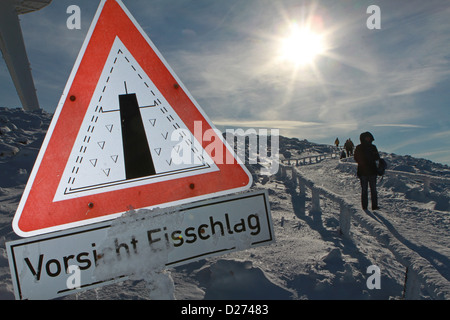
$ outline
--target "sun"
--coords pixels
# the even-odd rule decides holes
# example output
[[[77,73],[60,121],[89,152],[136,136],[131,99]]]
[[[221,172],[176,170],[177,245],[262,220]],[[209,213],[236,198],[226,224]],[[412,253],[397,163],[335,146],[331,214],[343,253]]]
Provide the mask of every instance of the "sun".
[[[290,33],[287,37],[282,39],[281,42],[280,53],[282,60],[286,60],[291,62],[298,66],[312,64],[317,57],[325,53],[325,48],[324,37],[307,27],[301,27],[297,24],[292,24]]]

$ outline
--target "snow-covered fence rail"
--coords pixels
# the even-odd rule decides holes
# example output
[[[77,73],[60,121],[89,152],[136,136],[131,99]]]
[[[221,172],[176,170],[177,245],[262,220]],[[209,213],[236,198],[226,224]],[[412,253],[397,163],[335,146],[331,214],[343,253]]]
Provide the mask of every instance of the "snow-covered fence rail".
[[[391,251],[397,260],[406,267],[406,275],[404,299],[420,299],[421,284],[433,299],[446,300],[450,300],[450,282],[444,277],[424,258],[417,253],[406,246],[390,232],[386,226],[374,219],[372,219],[361,209],[340,196],[328,190],[322,186],[318,186],[312,181],[303,176],[296,170],[295,166],[287,166],[280,164],[280,168],[277,174],[279,178],[284,179],[290,178],[291,182],[295,188],[298,186],[300,190],[300,196],[304,196],[307,187],[311,192],[311,213],[320,213],[320,195],[338,204],[340,208],[339,217],[339,228],[342,235],[350,237],[351,218],[353,218],[360,225],[369,231],[380,243]]]
[[[450,178],[429,175],[396,170],[388,170],[384,171],[386,175],[391,175],[402,176],[407,177],[414,180],[422,181],[424,185],[424,192],[430,192],[430,185],[432,182],[441,184],[445,183],[446,184],[450,184]],[[357,166],[356,162],[350,162],[351,158],[340,159],[341,164]]]
[[[431,182],[436,183],[442,184],[447,183],[445,184],[450,184],[450,178],[441,177],[428,175],[424,174],[412,173],[403,171],[393,170],[386,170],[386,174],[391,175],[393,175],[409,177],[410,179],[422,181],[424,184],[424,189],[425,193],[430,191],[430,186]]]
[[[282,159],[279,161],[283,164],[291,165],[291,164],[295,163],[295,166],[305,165],[310,164],[317,163],[323,160],[328,158],[329,159],[338,158],[340,154],[340,151],[338,151],[331,153],[327,153],[315,155],[312,155],[299,158],[290,158]]]

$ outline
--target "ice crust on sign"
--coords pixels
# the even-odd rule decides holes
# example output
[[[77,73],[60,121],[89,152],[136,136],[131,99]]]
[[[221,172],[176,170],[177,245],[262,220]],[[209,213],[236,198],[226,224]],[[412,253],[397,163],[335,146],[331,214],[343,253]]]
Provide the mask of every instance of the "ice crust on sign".
[[[133,263],[135,266],[133,272],[136,273],[150,269],[163,269],[168,260],[168,254],[174,248],[166,245],[163,241],[150,245],[139,243],[135,244],[136,251],[131,243],[133,237],[135,238],[146,233],[157,225],[169,225],[182,223],[182,216],[168,213],[176,213],[177,211],[167,209],[156,208],[152,209],[142,209],[129,211],[118,219],[114,220],[108,232],[108,237],[100,247],[100,252],[105,253],[105,258],[108,258],[107,250],[112,252],[107,245],[115,242],[128,244],[130,254],[121,254],[116,260],[116,265],[110,267],[111,276],[115,271],[118,275],[124,271],[121,268],[121,264],[125,265]],[[116,258],[118,253],[114,250],[114,254],[111,258]],[[134,262],[144,262],[140,263],[134,264]]]
[[[169,273],[165,269],[168,259],[168,254],[174,248],[161,241],[149,245],[143,241],[143,236],[156,225],[168,225],[181,223],[182,216],[174,214],[167,214],[168,210],[156,208],[151,210],[146,209],[134,210],[128,212],[121,217],[115,220],[108,232],[108,236],[99,247],[100,257],[98,260],[98,265],[94,273],[97,280],[106,280],[124,276],[128,276],[130,279],[145,280],[149,289],[150,298],[158,299],[173,299],[174,285]]]
[[[196,218],[190,212],[183,212],[184,205],[179,207],[132,210],[128,212],[121,217],[113,221],[106,238],[98,247],[98,264],[93,274],[97,281],[105,281],[122,277],[126,277],[137,280],[146,280],[151,297],[167,299],[173,298],[174,287],[170,274],[166,269],[166,265],[173,262],[174,256],[178,256],[174,250],[178,250],[178,254],[186,248],[182,247],[175,248],[172,238],[170,227],[183,229],[191,225]],[[244,250],[252,246],[252,239],[250,235],[244,232],[231,234],[225,233],[212,235],[209,239],[195,244],[199,246],[205,245],[209,248],[216,248],[224,240],[236,250]],[[209,216],[199,218],[203,221],[209,219]],[[150,230],[160,230],[149,235]],[[169,257],[172,252],[173,256]]]

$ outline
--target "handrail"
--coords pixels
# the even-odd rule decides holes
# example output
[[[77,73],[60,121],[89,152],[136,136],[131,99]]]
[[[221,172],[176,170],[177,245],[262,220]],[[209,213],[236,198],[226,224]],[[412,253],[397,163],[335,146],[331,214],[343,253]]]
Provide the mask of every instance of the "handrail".
[[[318,155],[311,155],[298,158],[294,158],[280,159],[280,162],[283,163],[287,162],[288,165],[291,165],[291,161],[296,162],[296,166],[298,166],[301,164],[306,164],[306,160],[310,160],[307,162],[310,164],[314,162],[312,162],[313,158],[315,161],[314,163],[316,163],[324,159],[331,158],[331,159],[336,158],[339,156],[340,152],[336,151],[336,152],[317,154]]]
[[[412,179],[422,180],[420,181],[424,182],[424,190],[425,192],[429,192],[430,184],[431,182],[438,183],[450,183],[450,178],[419,173],[406,172],[406,171],[393,170],[387,169],[386,171],[385,169],[385,174],[390,175],[398,175],[408,177]],[[341,164],[357,166],[357,163],[351,162],[348,161],[349,158],[339,159],[339,161]]]

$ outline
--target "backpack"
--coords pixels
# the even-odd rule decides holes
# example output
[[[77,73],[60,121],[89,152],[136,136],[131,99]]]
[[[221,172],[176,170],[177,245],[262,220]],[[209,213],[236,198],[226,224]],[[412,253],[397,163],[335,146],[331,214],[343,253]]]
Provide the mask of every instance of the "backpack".
[[[387,164],[385,160],[381,158],[380,158],[378,162],[377,171],[377,173],[379,176],[383,176],[387,167]]]

